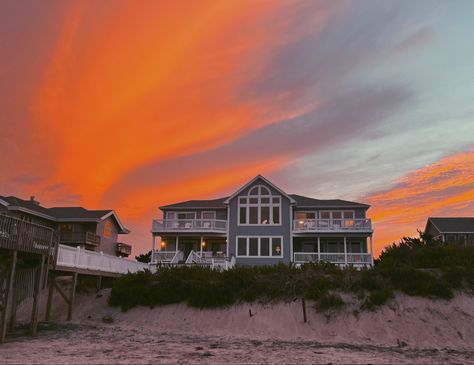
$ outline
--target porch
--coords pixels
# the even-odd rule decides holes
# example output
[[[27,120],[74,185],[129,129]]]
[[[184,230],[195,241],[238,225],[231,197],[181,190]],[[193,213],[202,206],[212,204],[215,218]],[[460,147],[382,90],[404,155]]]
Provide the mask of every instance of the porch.
[[[297,264],[326,262],[333,263],[337,265],[344,266],[352,265],[358,267],[373,266],[373,250],[372,237],[342,236],[329,236],[327,237],[321,236],[315,237],[293,237],[293,262]]]
[[[195,265],[208,266],[212,268],[227,269],[235,264],[235,257],[234,259],[228,255],[227,239],[225,237],[207,236],[185,236],[178,235],[174,236],[163,236],[161,242],[156,246],[155,237],[153,239],[152,264],[171,265]]]
[[[293,222],[293,232],[346,232],[350,231],[359,232],[372,232],[371,220],[366,218],[362,219],[344,219],[295,219]]]
[[[227,220],[222,220],[214,219],[208,218],[210,219],[157,219],[153,220],[152,233],[182,232],[210,232],[221,233],[225,234],[227,231]]]

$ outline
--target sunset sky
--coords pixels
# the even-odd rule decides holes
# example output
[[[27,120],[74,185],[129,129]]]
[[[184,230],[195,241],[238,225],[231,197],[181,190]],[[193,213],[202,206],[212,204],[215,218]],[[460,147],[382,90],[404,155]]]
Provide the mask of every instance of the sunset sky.
[[[261,1],[257,0],[139,1],[27,1],[0,1],[0,195],[35,196],[44,206],[81,205],[91,209],[115,209],[132,234],[122,240],[133,244],[135,254],[151,249],[151,219],[159,217],[158,206],[182,200],[214,198],[227,195],[260,173],[287,192],[323,199],[339,198],[372,204],[368,214],[374,221],[376,254],[389,243],[424,227],[427,216],[474,216],[474,1]]]

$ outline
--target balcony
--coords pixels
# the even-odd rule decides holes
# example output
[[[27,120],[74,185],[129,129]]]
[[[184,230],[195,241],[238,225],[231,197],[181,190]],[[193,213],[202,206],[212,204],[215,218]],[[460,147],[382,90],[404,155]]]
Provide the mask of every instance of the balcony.
[[[310,252],[294,252],[294,263],[297,264],[311,263],[326,262],[332,263],[338,265],[345,265],[343,266],[352,265],[357,267],[368,266],[372,266],[372,255],[369,253],[346,253]]]
[[[295,219],[293,222],[293,232],[297,233],[312,232],[372,232],[371,219]]]
[[[91,232],[59,232],[60,240],[60,244],[79,246],[85,245],[89,248],[94,248],[99,246],[100,244],[101,237]]]
[[[116,251],[117,255],[122,256],[129,257],[127,256],[131,255],[132,246],[128,244],[125,243],[117,242]]]
[[[202,232],[225,233],[227,232],[227,220],[205,219],[165,219],[163,220],[153,220],[152,233],[177,232]]]

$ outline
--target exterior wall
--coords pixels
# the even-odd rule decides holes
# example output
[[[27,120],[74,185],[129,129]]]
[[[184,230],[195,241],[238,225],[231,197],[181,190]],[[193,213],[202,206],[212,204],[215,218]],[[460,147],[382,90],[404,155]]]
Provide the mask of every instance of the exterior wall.
[[[241,192],[229,202],[229,217],[228,228],[229,232],[228,236],[229,254],[236,256],[236,263],[239,265],[271,265],[279,263],[277,262],[289,263],[291,256],[291,240],[290,203],[289,199],[284,196],[260,179],[257,180]],[[247,196],[248,191],[256,185],[264,185],[269,188],[272,194],[281,196],[281,225],[271,225],[249,226],[238,225],[238,198],[241,196]],[[248,258],[237,257],[236,251],[237,245],[237,236],[281,236],[283,240],[282,244],[283,258],[268,257]]]
[[[96,234],[101,237],[100,247],[95,250],[111,255],[116,255],[116,244],[118,240],[118,232],[115,221],[112,217],[108,217],[108,218],[104,220],[97,224],[97,229]]]
[[[2,213],[6,213],[6,215],[33,223],[56,229],[58,224],[47,219],[36,216],[25,212],[17,211],[13,211],[5,210],[7,211],[2,211]],[[1,204],[0,207],[4,207]]]
[[[440,232],[432,225],[434,224],[428,223],[428,226],[426,230],[426,233],[430,234],[432,237],[436,237],[440,235]]]

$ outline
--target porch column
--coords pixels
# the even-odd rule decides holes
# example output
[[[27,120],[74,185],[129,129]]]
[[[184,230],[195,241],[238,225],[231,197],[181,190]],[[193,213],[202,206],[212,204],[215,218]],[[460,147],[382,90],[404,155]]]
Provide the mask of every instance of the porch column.
[[[202,258],[203,246],[203,236],[201,236],[200,241],[200,255]]]
[[[179,237],[177,234],[175,244],[175,251],[178,252]]]
[[[344,260],[346,267],[348,263],[347,258],[347,239],[345,235],[344,238]]]
[[[320,262],[321,251],[320,244],[320,236],[318,236],[317,239],[317,246],[318,262]]]
[[[372,234],[369,238],[370,242],[370,261],[372,266],[374,265],[373,250],[373,243]]]
[[[155,237],[152,233],[152,253],[155,252],[156,247],[154,246],[156,246],[155,242],[156,236]]]

